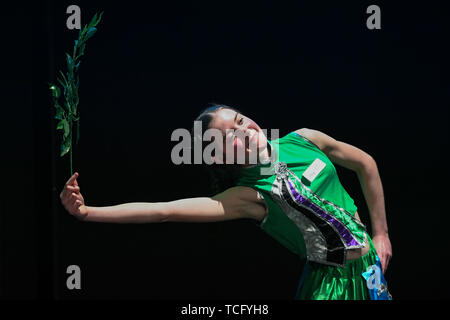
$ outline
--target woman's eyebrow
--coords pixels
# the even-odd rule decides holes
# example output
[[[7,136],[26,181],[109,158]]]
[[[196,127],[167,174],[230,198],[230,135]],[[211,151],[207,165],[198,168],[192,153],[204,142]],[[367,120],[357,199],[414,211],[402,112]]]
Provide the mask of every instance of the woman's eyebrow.
[[[234,118],[234,121],[235,123],[238,116],[238,113],[236,111],[236,114]]]

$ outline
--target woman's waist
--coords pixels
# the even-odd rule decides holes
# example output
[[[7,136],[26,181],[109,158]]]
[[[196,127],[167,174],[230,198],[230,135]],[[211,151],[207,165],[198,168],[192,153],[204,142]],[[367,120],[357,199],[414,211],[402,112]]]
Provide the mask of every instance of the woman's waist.
[[[365,247],[354,249],[349,249],[347,253],[347,260],[355,260],[360,258],[363,256],[364,256],[369,253],[370,249],[370,242],[369,242],[367,233],[364,234],[365,238]],[[361,222],[360,218],[357,212],[355,212],[355,218],[359,221]]]

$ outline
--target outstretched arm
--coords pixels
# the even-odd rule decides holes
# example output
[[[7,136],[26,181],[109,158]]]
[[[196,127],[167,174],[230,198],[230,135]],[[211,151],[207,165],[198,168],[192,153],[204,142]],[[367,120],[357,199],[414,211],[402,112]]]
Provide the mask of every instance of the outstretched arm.
[[[319,131],[305,128],[296,131],[312,141],[334,162],[357,173],[369,210],[373,235],[373,242],[375,246],[383,267],[383,272],[385,272],[392,254],[392,249],[388,234],[388,228],[386,218],[384,195],[381,180],[375,160],[370,155],[358,148],[349,144],[337,140]]]
[[[264,208],[251,199],[252,195],[252,191],[244,187],[233,187],[213,197],[202,197],[182,199],[168,202],[137,202],[127,203],[111,206],[106,206],[98,207],[85,205],[83,196],[81,195],[80,188],[77,182],[78,173],[75,173],[67,182],[60,196],[62,202],[67,211],[79,219],[84,221],[118,223],[151,223],[171,221],[176,222],[210,222],[228,220],[243,218],[253,218],[257,219],[263,213]]]

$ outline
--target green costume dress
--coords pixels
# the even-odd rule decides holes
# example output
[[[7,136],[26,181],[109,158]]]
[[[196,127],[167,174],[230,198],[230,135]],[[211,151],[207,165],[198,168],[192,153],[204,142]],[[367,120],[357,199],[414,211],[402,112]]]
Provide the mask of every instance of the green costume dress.
[[[340,183],[336,170],[329,158],[311,141],[297,133],[292,132],[283,137],[269,142],[272,162],[242,169],[237,185],[253,187],[265,201],[269,212],[260,225],[262,229],[288,249],[307,260],[295,299],[364,299],[375,298],[388,294],[385,282],[381,283],[379,271],[376,265],[380,266],[374,247],[364,225],[354,217],[357,208],[351,198]],[[348,250],[365,246],[370,244],[370,251],[359,259],[347,261],[346,256]],[[323,165],[321,171],[314,177],[303,173],[314,163]]]

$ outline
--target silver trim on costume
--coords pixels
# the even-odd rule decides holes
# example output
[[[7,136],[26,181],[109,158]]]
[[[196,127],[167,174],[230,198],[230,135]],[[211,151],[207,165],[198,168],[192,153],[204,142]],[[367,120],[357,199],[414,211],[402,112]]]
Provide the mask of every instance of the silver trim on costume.
[[[304,184],[301,181],[297,176],[297,175],[287,168],[287,171],[292,175],[293,175],[296,180],[307,190],[313,194],[316,198],[322,202],[329,204],[335,207],[335,208],[349,216],[352,220],[366,231],[366,226],[350,213],[349,212],[330,201],[326,199],[324,199],[319,196],[312,190]]]
[[[362,248],[366,246],[367,240],[365,235],[366,227],[358,220],[348,212],[342,208],[327,200],[320,197],[309,188],[302,183],[295,173],[290,170],[285,162],[279,162],[275,164],[275,172],[276,176],[271,191],[273,197],[284,212],[296,225],[302,234],[304,239],[307,250],[307,260],[318,262],[323,264],[344,267],[347,260],[347,250],[351,249]],[[340,233],[333,224],[317,214],[309,208],[297,202],[291,192],[290,188],[287,188],[292,199],[299,205],[310,211],[316,216],[327,223],[337,234],[343,245],[343,248],[338,247],[330,249],[327,248],[326,241],[323,235],[314,223],[289,205],[282,195],[281,188],[283,181],[288,185],[287,180],[293,175],[297,182],[319,200],[331,205],[351,218],[355,222],[364,229],[364,238],[362,244],[339,218],[339,220],[343,226],[353,237],[358,244],[355,246],[348,246]],[[343,264],[327,261],[327,252],[331,252],[344,249],[343,250]],[[325,209],[321,209],[334,218],[338,218]],[[301,194],[300,190],[296,189]],[[263,222],[265,222],[267,215]],[[292,182],[294,186],[296,185]]]
[[[273,184],[271,191],[272,194],[277,203],[283,211],[296,225],[303,237],[307,249],[306,251],[307,259],[311,261],[315,261],[319,262],[326,261],[327,253],[327,248],[326,241],[323,235],[317,227],[312,221],[302,214],[299,214],[298,211],[290,206],[283,197],[281,193],[281,188],[282,180],[276,179]]]
[[[310,211],[315,215],[325,222],[338,234],[341,241],[346,249],[356,249],[361,248],[361,246],[365,247],[365,245],[358,240],[348,228],[346,224],[345,224],[340,220],[328,211],[325,209],[319,206],[323,211],[332,217],[338,220],[341,224],[352,236],[358,244],[353,246],[351,246],[347,245],[345,241],[339,231],[334,224],[325,219],[321,216],[318,215],[313,211],[309,208],[300,203],[296,202],[299,205]],[[292,199],[295,201],[295,198],[292,193],[289,187],[288,191]],[[338,248],[334,249],[328,251],[332,251],[330,252],[340,249]],[[314,203],[313,201],[314,205],[318,205]],[[299,191],[298,188],[297,191]]]

